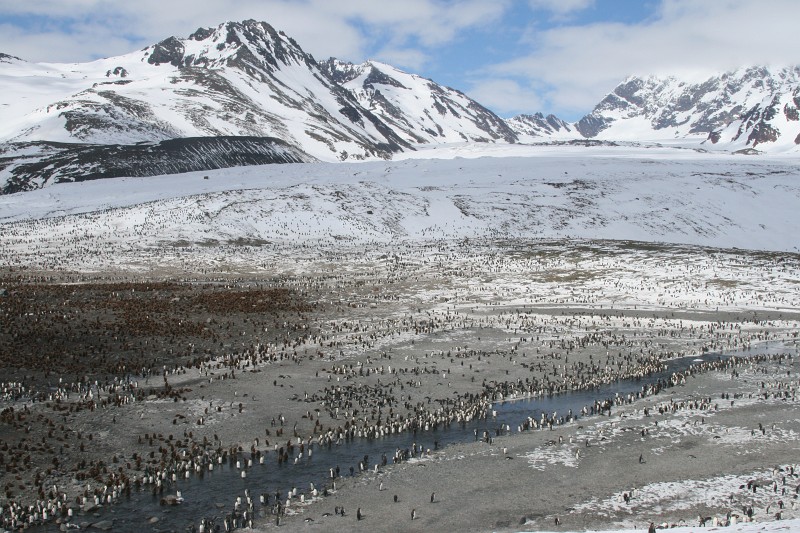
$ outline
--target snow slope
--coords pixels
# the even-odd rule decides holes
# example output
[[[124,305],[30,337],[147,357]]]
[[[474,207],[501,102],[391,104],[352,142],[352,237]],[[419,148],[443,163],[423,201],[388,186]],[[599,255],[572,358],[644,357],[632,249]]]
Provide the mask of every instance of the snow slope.
[[[186,243],[252,241],[284,243],[429,241],[443,238],[608,239],[664,242],[730,248],[800,252],[800,179],[796,158],[755,158],[652,147],[608,146],[506,146],[502,157],[426,159],[350,164],[313,163],[260,166],[145,178],[121,178],[55,186],[0,197],[0,241],[3,247],[23,251],[35,240],[57,242],[76,230],[105,242],[130,242],[145,246],[181,241]]]
[[[357,65],[332,58],[320,64],[333,78],[354,95],[361,105],[378,115],[391,129],[411,144],[466,142],[497,142],[512,143],[517,141],[517,135],[504,121],[487,109],[457,90],[443,86],[414,74],[407,73],[384,63],[370,61]]]

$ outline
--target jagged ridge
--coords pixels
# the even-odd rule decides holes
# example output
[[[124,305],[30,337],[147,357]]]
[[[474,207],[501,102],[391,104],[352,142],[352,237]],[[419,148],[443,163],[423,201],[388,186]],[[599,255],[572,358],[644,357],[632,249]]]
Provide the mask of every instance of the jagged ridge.
[[[372,60],[358,65],[331,58],[320,63],[323,70],[334,80],[352,93],[362,106],[376,114],[398,135],[408,142],[417,144],[456,142],[517,142],[517,135],[503,119],[457,90],[437,84],[433,81]]]
[[[693,138],[730,145],[731,150],[759,146],[773,150],[793,150],[800,142],[800,123],[798,113],[800,106],[800,67],[771,68],[761,67],[749,67],[711,77],[702,82],[690,84],[675,77],[660,78],[653,76],[645,78],[631,77],[619,85],[600,102],[591,113],[576,123],[576,128],[585,138],[628,140],[647,134],[650,139],[670,139]]]
[[[541,140],[542,138],[557,139],[573,139],[577,137],[577,131],[574,126],[551,114],[546,116],[541,113],[536,113],[532,115],[524,114],[511,118],[506,121],[510,128],[517,134],[520,141],[525,142],[533,142]]]

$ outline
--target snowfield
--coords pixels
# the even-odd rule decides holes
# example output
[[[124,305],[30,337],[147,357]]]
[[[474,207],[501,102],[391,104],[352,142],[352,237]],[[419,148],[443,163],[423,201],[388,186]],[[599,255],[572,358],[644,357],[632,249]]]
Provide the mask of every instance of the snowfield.
[[[403,154],[404,159],[386,162],[294,164],[248,167],[145,178],[120,178],[50,186],[37,190],[0,197],[0,237],[5,248],[25,253],[29,239],[58,242],[78,229],[88,238],[146,246],[170,243],[217,243],[252,241],[275,243],[384,243],[446,239],[542,239],[625,240],[798,253],[800,229],[800,168],[796,157],[756,157],[702,152],[659,145],[589,146],[462,145]]]

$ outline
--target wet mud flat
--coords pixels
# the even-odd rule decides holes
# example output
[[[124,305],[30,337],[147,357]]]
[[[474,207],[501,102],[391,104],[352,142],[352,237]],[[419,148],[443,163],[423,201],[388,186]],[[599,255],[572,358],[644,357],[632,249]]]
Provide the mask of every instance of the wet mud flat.
[[[492,441],[471,445],[469,467],[452,458],[457,446],[359,474],[359,455],[338,462],[343,475],[334,494],[330,480],[317,484],[317,496],[307,483],[291,482],[296,461],[336,441],[341,446],[417,431],[426,448],[433,444],[424,433],[504,400],[583,391],[624,379],[645,379],[671,359],[717,351],[745,352],[767,341],[794,349],[798,328],[797,259],[789,256],[599,244],[589,246],[497,244],[469,248],[457,243],[386,250],[296,250],[294,255],[244,247],[241,255],[264,254],[255,271],[245,269],[241,257],[224,255],[229,266],[210,273],[207,265],[223,259],[212,246],[189,249],[180,269],[154,261],[149,271],[117,265],[111,272],[6,268],[0,286],[3,393],[0,442],[4,527],[43,520],[88,525],[113,519],[113,508],[137,492],[168,500],[214,466],[242,480],[235,462],[282,469],[279,485],[284,527],[305,528],[342,504],[349,518],[371,530],[421,530],[438,523],[447,529],[481,530],[526,527],[552,527],[555,515],[566,521],[568,512],[521,505],[505,470],[537,449],[536,439],[575,441],[579,430],[572,422],[518,436],[514,426]],[[426,501],[434,491],[441,514],[418,511],[418,520],[405,522],[412,510],[381,503],[386,491],[367,496],[359,488],[404,472],[431,472],[438,464],[435,477],[410,478],[401,502],[413,502],[411,487],[417,487]],[[115,523],[131,530],[181,530],[198,525],[200,516],[174,516],[182,506],[166,506]],[[594,467],[585,455],[577,477],[571,466],[564,473],[586,496],[596,480],[612,475],[601,467],[612,454],[610,450]],[[240,483],[205,505],[221,522],[247,487],[254,500],[261,487]],[[472,515],[446,505],[442,482],[468,492],[450,492],[451,502],[480,501]],[[542,492],[547,479],[519,477],[519,493]],[[275,527],[266,509],[253,514],[255,528]],[[491,462],[503,439],[508,439],[504,468]],[[740,469],[766,467],[752,454],[742,454]],[[489,478],[509,481],[510,490],[486,483]],[[613,484],[598,486],[597,496],[615,493]],[[786,432],[782,441],[791,451],[795,434]],[[589,500],[576,497],[570,507]],[[364,520],[353,518],[361,506]]]

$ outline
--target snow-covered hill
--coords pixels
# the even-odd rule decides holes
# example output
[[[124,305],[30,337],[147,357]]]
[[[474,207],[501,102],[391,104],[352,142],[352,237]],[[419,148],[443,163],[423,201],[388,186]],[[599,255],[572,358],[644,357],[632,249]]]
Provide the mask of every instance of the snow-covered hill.
[[[228,255],[221,246],[251,243],[303,246],[415,242],[427,242],[439,239],[606,239],[674,243],[730,248],[799,252],[800,216],[800,172],[793,158],[751,158],[664,148],[619,146],[534,146],[506,145],[506,157],[431,159],[357,163],[313,163],[260,166],[148,178],[122,178],[61,185],[0,197],[0,262],[34,264],[69,253],[74,248],[115,250],[101,260],[113,263],[125,249],[133,260],[156,250],[191,247],[203,253]]]
[[[352,93],[362,105],[377,115],[396,133],[408,142],[413,144],[467,142],[517,142],[517,135],[501,118],[460,92],[414,74],[409,74],[387,64],[371,61],[356,65],[332,58],[320,64],[331,77]]]
[[[200,29],[185,39],[171,37],[138,52],[82,64],[30,64],[15,58],[5,57],[0,64],[0,86],[4,87],[0,112],[0,139],[7,141],[45,141],[108,144],[129,144],[187,137],[236,136],[277,138],[316,158],[326,160],[384,158],[401,149],[405,142],[321,71],[314,59],[300,48],[294,40],[265,23],[251,20],[239,23],[229,22],[214,28]],[[10,105],[20,99],[22,105]]]
[[[800,145],[800,67],[780,68],[749,67],[711,77],[699,83],[688,83],[674,77],[631,77],[619,85],[600,102],[591,113],[577,122],[576,128],[584,137],[610,140],[666,140],[683,139],[722,145],[731,151],[749,148],[771,152],[799,151]]]

